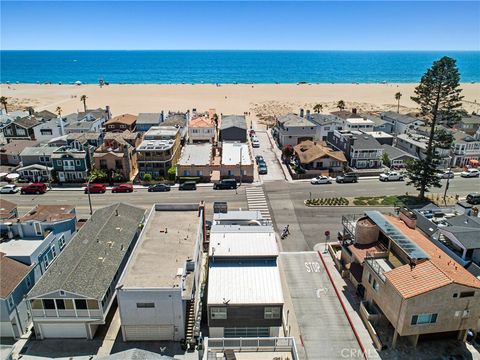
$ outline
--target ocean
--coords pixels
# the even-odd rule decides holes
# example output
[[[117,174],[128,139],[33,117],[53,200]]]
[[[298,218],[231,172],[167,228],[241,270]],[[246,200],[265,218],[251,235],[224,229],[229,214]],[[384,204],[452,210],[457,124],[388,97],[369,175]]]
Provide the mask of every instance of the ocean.
[[[80,81],[84,83],[97,83],[101,79],[110,83],[163,83],[295,83],[299,82],[320,83],[373,83],[384,82],[417,83],[423,74],[433,61],[445,55],[455,58],[459,67],[462,82],[480,82],[480,52],[471,51],[467,52],[444,51],[440,52],[396,51],[153,51],[8,51],[2,50],[0,54],[1,69],[0,82],[41,83],[48,82],[65,84]]]

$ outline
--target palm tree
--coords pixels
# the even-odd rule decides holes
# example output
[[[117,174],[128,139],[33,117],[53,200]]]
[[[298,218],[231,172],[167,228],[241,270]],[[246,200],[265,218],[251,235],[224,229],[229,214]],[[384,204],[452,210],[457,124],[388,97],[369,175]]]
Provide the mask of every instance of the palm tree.
[[[56,113],[59,115],[57,116],[61,118],[62,110],[62,109],[59,105],[56,109]]]
[[[84,108],[84,112],[88,111],[87,110],[86,101],[87,97],[86,95],[82,95],[80,99],[81,102],[83,102]]]
[[[400,100],[402,95],[400,92],[398,92],[395,94],[395,98],[397,101],[397,113],[399,113]]]
[[[6,113],[8,113],[7,104],[8,104],[7,99],[7,97],[3,96],[1,96],[0,99],[1,106],[2,104],[4,108]]]
[[[341,101],[338,101],[337,106],[340,110],[344,110],[345,108],[345,102],[343,100],[339,100]]]
[[[323,109],[323,105],[321,104],[316,104],[313,108],[313,109],[317,114],[321,112]]]

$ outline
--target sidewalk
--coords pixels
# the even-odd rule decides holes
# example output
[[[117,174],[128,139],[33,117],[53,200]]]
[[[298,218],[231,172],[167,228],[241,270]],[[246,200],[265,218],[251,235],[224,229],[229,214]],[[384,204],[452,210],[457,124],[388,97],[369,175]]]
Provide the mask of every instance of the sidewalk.
[[[271,133],[268,129],[266,132],[272,148],[272,151],[275,155],[277,159],[278,163],[282,170],[286,181],[290,182],[288,183],[293,183],[294,181],[291,176],[286,166],[283,162],[281,158],[282,157],[282,153],[280,149],[277,146],[275,141],[271,135]],[[306,180],[310,181],[310,178]]]

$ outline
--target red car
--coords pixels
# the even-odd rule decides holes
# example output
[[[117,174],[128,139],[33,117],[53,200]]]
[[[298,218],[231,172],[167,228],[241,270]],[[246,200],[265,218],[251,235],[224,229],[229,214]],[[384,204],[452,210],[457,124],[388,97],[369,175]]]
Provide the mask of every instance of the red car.
[[[21,194],[44,194],[47,190],[47,185],[43,183],[34,183],[30,184],[21,188]]]
[[[133,192],[133,185],[126,183],[112,187],[112,193],[129,193]]]
[[[89,184],[89,186],[87,187],[85,187],[84,192],[87,194],[89,191],[91,194],[98,193],[105,193],[106,191],[106,185],[104,184],[100,184],[92,183],[94,184]]]
[[[255,130],[251,129],[250,128],[249,135],[251,137],[256,135]]]

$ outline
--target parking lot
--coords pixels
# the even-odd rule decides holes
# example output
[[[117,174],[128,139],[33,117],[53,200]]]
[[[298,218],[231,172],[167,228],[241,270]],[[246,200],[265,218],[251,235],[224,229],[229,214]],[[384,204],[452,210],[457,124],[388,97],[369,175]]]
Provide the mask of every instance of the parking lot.
[[[279,164],[273,149],[272,145],[269,140],[266,130],[256,130],[256,134],[259,140],[260,144],[260,148],[253,148],[253,155],[254,157],[258,155],[263,156],[264,159],[267,165],[268,171],[267,175],[259,175],[260,180],[265,181],[285,180],[283,172]],[[258,175],[257,166],[256,171]]]

